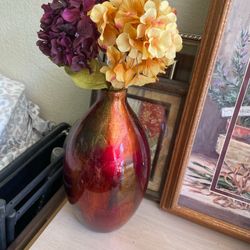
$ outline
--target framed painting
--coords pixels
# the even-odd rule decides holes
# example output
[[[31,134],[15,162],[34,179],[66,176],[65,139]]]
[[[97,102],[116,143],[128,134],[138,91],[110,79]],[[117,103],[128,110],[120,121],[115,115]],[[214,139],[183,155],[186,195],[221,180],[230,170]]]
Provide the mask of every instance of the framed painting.
[[[178,124],[181,109],[183,102],[183,95],[180,93],[185,93],[184,84],[180,83],[178,95],[176,92],[174,96],[171,92],[171,85],[168,85],[167,80],[160,78],[159,83],[137,88],[139,87],[130,87],[128,90],[128,102],[140,121],[146,133],[150,148],[151,160],[151,166],[150,177],[147,192],[147,196],[157,201],[160,201],[161,192],[168,169],[169,162]],[[182,88],[183,92],[180,92]]]
[[[177,137],[177,142],[174,151],[161,202],[162,208],[179,215],[244,240],[250,241],[250,63],[250,0],[243,1],[237,0],[225,1],[213,1],[198,58],[182,118],[182,124]]]

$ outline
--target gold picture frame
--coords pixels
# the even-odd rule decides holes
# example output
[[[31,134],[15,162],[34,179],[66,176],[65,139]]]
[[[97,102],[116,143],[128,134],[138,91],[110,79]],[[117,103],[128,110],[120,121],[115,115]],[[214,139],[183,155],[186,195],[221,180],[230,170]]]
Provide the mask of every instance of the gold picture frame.
[[[215,208],[214,204],[209,203],[210,194],[214,195],[215,191],[209,178],[204,182],[204,177],[210,177],[206,171],[211,171],[209,166],[213,164],[203,166],[199,160],[200,155],[196,157],[196,162],[192,160],[195,152],[194,147],[200,149],[201,145],[210,146],[210,140],[204,140],[202,144],[199,144],[199,135],[205,136],[202,131],[207,117],[205,114],[208,106],[208,96],[214,83],[218,76],[216,73],[219,57],[227,49],[223,47],[225,40],[229,43],[225,32],[229,32],[230,19],[235,15],[235,8],[239,8],[244,9],[240,18],[244,18],[243,12],[247,14],[248,12],[244,12],[248,3],[241,2],[240,7],[236,0],[217,0],[212,1],[207,21],[206,28],[203,35],[188,94],[181,121],[181,125],[177,136],[169,171],[167,177],[161,201],[161,207],[165,210],[193,221],[246,241],[250,241],[250,233],[246,220],[244,225],[232,220],[239,218],[235,211],[229,213],[225,207]],[[202,201],[202,195],[198,196],[196,187],[194,188],[187,182],[188,178],[196,178],[195,185],[203,184],[203,188],[209,186],[209,188],[205,189],[207,197]],[[216,145],[213,144],[214,154],[223,154],[218,148],[221,144],[221,136],[217,144],[217,153],[216,150]],[[231,33],[231,40],[235,41],[241,30]],[[211,119],[206,128],[216,126],[216,119]],[[229,129],[233,125],[222,124],[223,130]],[[216,113],[217,105],[216,103],[214,107],[210,113]],[[204,172],[198,172],[196,167],[203,167]],[[214,159],[209,159],[207,162],[211,163]],[[203,182],[198,179],[203,176]],[[226,73],[224,72],[221,76],[225,77]],[[189,166],[195,162],[196,166]],[[213,136],[208,134],[207,138]],[[230,48],[234,48],[232,43]],[[193,171],[191,174],[187,171]],[[216,98],[212,101],[215,103]],[[211,131],[207,128],[206,131]]]

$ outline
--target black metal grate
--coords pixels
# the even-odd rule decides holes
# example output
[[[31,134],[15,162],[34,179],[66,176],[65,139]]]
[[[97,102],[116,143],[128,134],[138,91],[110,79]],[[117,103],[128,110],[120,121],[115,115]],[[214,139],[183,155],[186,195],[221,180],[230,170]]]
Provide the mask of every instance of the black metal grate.
[[[0,172],[0,250],[5,250],[25,228],[53,196],[58,191],[62,185],[62,176],[63,156],[61,156],[54,161],[50,162],[52,150],[56,147],[63,147],[64,142],[69,128],[69,124],[59,124],[51,133],[35,144],[8,166],[4,171]]]

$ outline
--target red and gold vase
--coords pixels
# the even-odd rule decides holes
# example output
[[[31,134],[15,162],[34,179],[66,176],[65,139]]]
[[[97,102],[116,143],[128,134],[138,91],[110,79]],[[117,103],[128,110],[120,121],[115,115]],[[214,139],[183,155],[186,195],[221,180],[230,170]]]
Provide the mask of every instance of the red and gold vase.
[[[146,136],[136,116],[129,105],[126,98],[126,90],[114,91],[103,90],[97,102],[91,109],[84,119],[72,128],[67,140],[64,164],[64,184],[69,201],[80,211],[83,223],[89,228],[96,231],[105,232],[112,231],[120,227],[129,220],[138,207],[143,197],[146,190],[149,176],[150,164],[150,152]]]

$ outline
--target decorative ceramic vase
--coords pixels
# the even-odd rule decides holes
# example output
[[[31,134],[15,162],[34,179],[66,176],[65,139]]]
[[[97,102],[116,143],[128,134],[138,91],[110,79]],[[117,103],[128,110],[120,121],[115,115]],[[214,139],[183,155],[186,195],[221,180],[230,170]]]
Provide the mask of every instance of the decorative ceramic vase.
[[[129,105],[126,98],[126,90],[113,91],[103,90],[97,102],[91,109],[84,119],[72,128],[67,140],[64,167],[64,180],[66,192],[70,203],[75,205],[80,211],[83,223],[89,228],[95,231],[106,232],[112,231],[120,227],[127,222],[137,209],[143,197],[146,190],[149,176],[150,162],[150,152],[146,136],[136,116]]]

